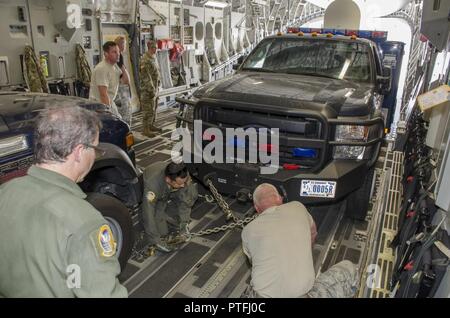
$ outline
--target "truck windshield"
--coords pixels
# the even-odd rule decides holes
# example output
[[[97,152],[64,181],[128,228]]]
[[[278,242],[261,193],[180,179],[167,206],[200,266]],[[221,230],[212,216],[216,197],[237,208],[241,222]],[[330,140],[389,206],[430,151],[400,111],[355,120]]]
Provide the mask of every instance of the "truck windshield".
[[[343,79],[356,82],[371,82],[371,72],[369,51],[370,47],[363,43],[321,39],[295,38],[290,39],[284,38],[268,39],[262,42],[249,56],[243,65],[242,70],[296,74],[328,77],[338,79]]]

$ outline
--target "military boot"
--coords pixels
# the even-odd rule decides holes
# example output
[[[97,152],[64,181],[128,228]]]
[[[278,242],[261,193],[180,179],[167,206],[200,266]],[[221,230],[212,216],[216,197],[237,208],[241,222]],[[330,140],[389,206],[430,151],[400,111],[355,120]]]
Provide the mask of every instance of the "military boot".
[[[190,241],[191,237],[191,235],[189,229],[189,223],[187,222],[183,222],[179,225],[177,234],[175,236],[171,236],[168,243],[172,245],[174,245],[181,244],[185,242]]]
[[[157,134],[150,129],[151,128],[145,127],[143,133],[141,133],[145,136],[152,138],[157,136]]]
[[[168,245],[167,242],[165,242],[161,241],[161,242],[156,244],[155,246],[157,250],[167,253],[171,252],[172,250],[173,252],[173,248]]]
[[[151,124],[149,129],[151,129],[149,130],[155,133],[161,133],[162,131],[162,129],[158,127],[156,127],[156,126],[152,124],[152,126]]]

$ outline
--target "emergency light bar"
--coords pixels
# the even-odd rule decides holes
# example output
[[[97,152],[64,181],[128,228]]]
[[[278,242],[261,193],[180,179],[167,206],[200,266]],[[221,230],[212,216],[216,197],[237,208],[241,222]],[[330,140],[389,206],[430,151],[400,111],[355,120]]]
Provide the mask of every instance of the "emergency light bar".
[[[363,38],[371,40],[375,42],[383,42],[387,40],[388,31],[376,31],[362,30],[340,29],[318,28],[299,28],[291,27],[287,29],[287,33],[299,33],[301,32],[305,34],[313,34],[311,33],[320,34],[327,34],[347,36],[355,36],[359,38]]]

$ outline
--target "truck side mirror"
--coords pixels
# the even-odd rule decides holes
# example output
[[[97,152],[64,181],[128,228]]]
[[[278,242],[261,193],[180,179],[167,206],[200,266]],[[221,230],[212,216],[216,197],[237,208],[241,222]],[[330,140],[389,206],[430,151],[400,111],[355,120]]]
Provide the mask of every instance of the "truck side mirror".
[[[246,56],[242,55],[237,59],[237,63],[232,66],[233,70],[237,70],[243,62],[245,57]]]
[[[380,94],[385,95],[386,95],[390,92],[391,88],[391,68],[387,66],[383,66],[383,76],[378,76],[377,74],[377,86],[378,84]]]

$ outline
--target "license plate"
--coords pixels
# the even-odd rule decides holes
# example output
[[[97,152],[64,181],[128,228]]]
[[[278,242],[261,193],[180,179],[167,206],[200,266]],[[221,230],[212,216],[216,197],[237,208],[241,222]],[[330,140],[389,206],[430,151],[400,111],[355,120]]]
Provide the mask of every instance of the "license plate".
[[[312,180],[302,180],[301,187],[300,196],[307,197],[313,197],[334,198],[335,196],[336,182],[332,181]]]

